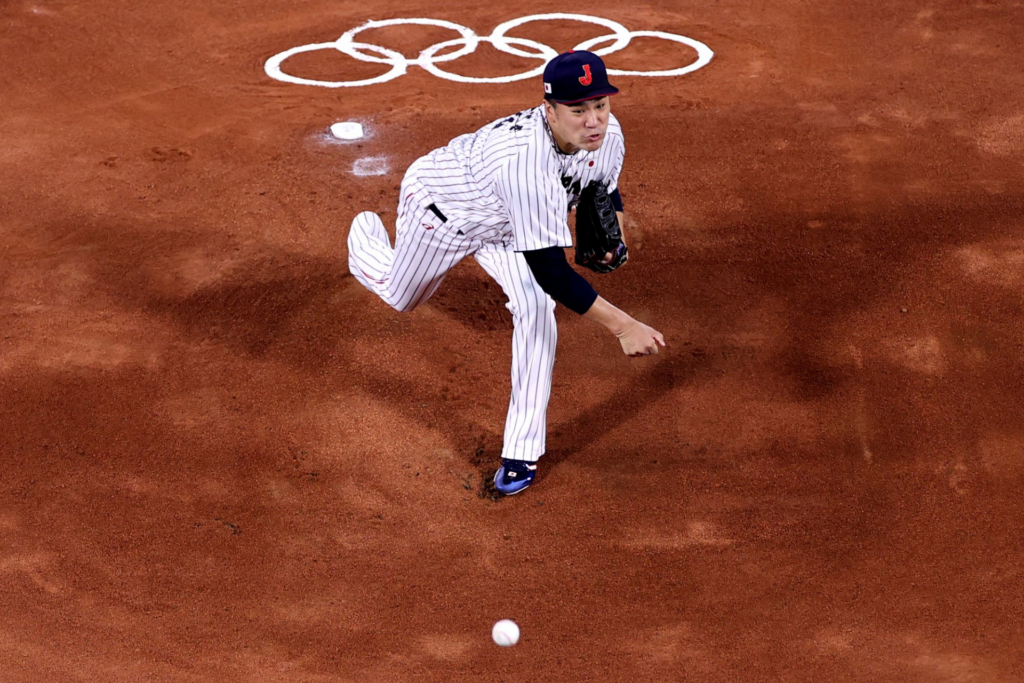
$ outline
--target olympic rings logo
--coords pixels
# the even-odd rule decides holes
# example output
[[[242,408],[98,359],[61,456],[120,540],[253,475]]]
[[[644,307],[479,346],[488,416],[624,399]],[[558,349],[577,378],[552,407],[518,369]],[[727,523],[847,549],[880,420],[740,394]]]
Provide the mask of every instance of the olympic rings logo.
[[[611,33],[586,40],[575,46],[575,50],[589,50],[595,46],[611,41],[610,45],[593,51],[601,57],[623,49],[636,37],[658,38],[686,45],[697,51],[697,60],[679,68],[657,71],[635,71],[608,69],[609,75],[662,77],[683,75],[697,70],[709,63],[714,54],[708,46],[692,38],[660,31],[630,31],[616,21],[588,15],[564,13],[528,15],[500,24],[487,36],[480,36],[467,27],[444,20],[413,18],[392,19],[379,21],[373,20],[346,32],[335,42],[307,44],[273,55],[264,65],[267,76],[283,82],[332,88],[364,86],[388,82],[405,74],[410,66],[418,66],[439,78],[462,83],[507,83],[540,76],[547,62],[559,53],[547,45],[532,40],[507,35],[509,31],[526,23],[548,20],[568,20],[596,24],[609,29]],[[326,81],[307,79],[287,74],[281,68],[285,60],[297,54],[331,48],[359,61],[390,66],[390,70],[379,76],[362,80],[344,81]],[[474,52],[481,42],[489,43],[501,52],[522,57],[544,60],[537,68],[520,74],[487,78],[469,77],[447,71],[438,66]],[[354,40],[358,35],[366,30],[406,24],[440,27],[454,31],[461,37],[434,44],[422,50],[416,58],[409,58],[394,50]],[[453,47],[459,47],[452,52],[438,56],[438,52]]]

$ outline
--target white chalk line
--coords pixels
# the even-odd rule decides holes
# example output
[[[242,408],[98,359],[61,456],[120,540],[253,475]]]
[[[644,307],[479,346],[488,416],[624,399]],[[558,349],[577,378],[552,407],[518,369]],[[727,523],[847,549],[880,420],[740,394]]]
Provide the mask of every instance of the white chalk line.
[[[389,170],[389,165],[387,157],[381,156],[359,158],[355,161],[352,168],[352,174],[360,177],[385,175]]]
[[[852,344],[850,348],[858,375],[858,380],[856,387],[855,426],[865,462],[870,465],[873,461],[873,452],[868,441],[867,416],[867,403],[866,390],[859,378],[863,371],[863,356],[861,350]]]

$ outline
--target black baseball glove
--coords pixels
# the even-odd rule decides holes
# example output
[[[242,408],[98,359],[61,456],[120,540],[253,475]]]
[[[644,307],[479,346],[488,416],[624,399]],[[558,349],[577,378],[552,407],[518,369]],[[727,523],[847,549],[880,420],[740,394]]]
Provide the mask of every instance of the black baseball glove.
[[[586,267],[598,273],[610,273],[627,261],[627,249],[623,241],[615,209],[605,185],[599,181],[593,180],[582,190],[579,202],[576,208],[576,234],[575,263]],[[614,255],[610,263],[602,263],[608,253]]]

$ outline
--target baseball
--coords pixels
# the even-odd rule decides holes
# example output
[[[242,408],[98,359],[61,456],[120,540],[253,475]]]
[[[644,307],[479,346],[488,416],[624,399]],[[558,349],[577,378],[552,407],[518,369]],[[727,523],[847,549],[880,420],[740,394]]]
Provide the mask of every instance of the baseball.
[[[513,621],[506,618],[495,623],[492,629],[492,638],[497,645],[504,647],[509,647],[514,645],[519,641],[520,631],[518,625]]]

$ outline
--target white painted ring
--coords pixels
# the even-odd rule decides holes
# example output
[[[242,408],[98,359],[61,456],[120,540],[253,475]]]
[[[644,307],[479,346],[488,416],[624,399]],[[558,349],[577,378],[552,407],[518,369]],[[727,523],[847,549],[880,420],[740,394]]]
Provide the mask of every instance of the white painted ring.
[[[391,70],[380,76],[356,81],[321,81],[297,77],[283,72],[281,66],[284,61],[295,54],[325,49],[336,49],[336,43],[318,43],[296,47],[273,56],[265,63],[265,71],[270,77],[280,81],[303,85],[311,85],[331,88],[348,87],[355,87],[387,82],[403,75],[407,70],[405,63],[397,60],[393,61]],[[376,46],[370,45],[362,45],[363,49],[370,49],[402,57],[399,53]]]
[[[554,49],[547,45],[526,39],[507,37],[502,37],[501,41],[506,44],[513,42],[537,49],[540,54],[531,57],[544,60],[544,63],[529,71],[511,76],[489,77],[470,77],[444,71],[436,66],[432,58],[434,52],[459,43],[463,39],[455,39],[433,45],[425,49],[421,54],[429,58],[420,65],[430,73],[440,78],[463,83],[508,83],[538,76],[542,73],[548,61],[558,55]],[[493,37],[479,37],[478,41],[491,43],[500,50],[499,44]]]
[[[430,62],[442,62],[451,61],[475,51],[478,44],[478,35],[467,27],[449,21],[418,18],[401,18],[385,20],[372,20],[346,32],[336,41],[337,50],[360,61],[387,64],[394,64],[397,59],[401,59],[406,67],[413,65],[424,66],[424,54],[429,48],[423,50],[417,58],[411,59],[395,51],[387,50],[391,55],[398,55],[387,59],[376,58],[357,51],[377,46],[354,42],[355,36],[364,31],[376,28],[403,25],[423,25],[450,29],[459,33],[462,37],[465,47],[452,53],[433,58],[433,53],[430,54]]]
[[[636,71],[612,69],[608,69],[608,75],[640,76],[661,77],[683,75],[699,69],[710,62],[714,54],[712,50],[705,44],[688,37],[675,34],[657,31],[630,31],[630,39],[637,37],[650,37],[659,38],[685,44],[697,51],[698,59],[689,65],[675,69],[656,71]],[[614,35],[610,34],[581,42],[575,49],[586,50],[590,47],[610,39]],[[602,49],[594,52],[600,55],[609,54]]]
[[[551,13],[526,16],[501,23],[486,37],[481,37],[467,27],[450,21],[420,18],[409,18],[369,21],[346,32],[334,43],[316,43],[292,48],[268,58],[264,68],[268,76],[284,82],[333,88],[363,86],[388,82],[406,73],[410,65],[420,66],[437,77],[456,82],[483,84],[508,83],[533,77],[542,73],[546,62],[558,54],[553,48],[533,40],[508,36],[507,32],[524,24],[544,20],[564,20],[591,23],[609,28],[612,33],[582,41],[574,49],[584,50],[610,40],[613,44],[593,51],[600,56],[611,54],[628,46],[634,37],[654,37],[684,44],[697,51],[697,61],[682,67],[658,71],[643,71],[608,69],[608,75],[662,77],[683,75],[697,70],[710,63],[714,53],[707,45],[688,37],[660,31],[628,31],[623,25],[611,20],[589,15],[566,13]],[[282,69],[283,62],[295,54],[333,48],[358,61],[388,65],[392,68],[385,73],[371,78],[352,81],[325,81],[303,78],[286,74]],[[481,42],[489,42],[499,51],[522,57],[545,60],[545,64],[522,74],[484,78],[463,76],[442,70],[436,64],[452,61],[475,51]],[[456,31],[462,37],[432,45],[422,50],[416,58],[411,59],[396,51],[381,46],[355,41],[355,36],[369,29],[408,24],[440,27]],[[437,56],[439,50],[458,45],[462,47],[448,54]],[[537,50],[531,54],[516,45]]]
[[[532,15],[504,22],[495,28],[489,36],[493,41],[506,40],[506,33],[510,30],[529,22],[551,20],[565,20],[578,21],[600,25],[612,30],[617,37],[616,42],[600,54],[606,54],[622,49],[630,42],[629,31],[624,26],[612,20],[587,15],[567,13],[552,13]],[[500,43],[494,42],[496,48],[507,53],[528,58],[537,58],[538,55],[528,53]],[[555,51],[556,57],[559,52]]]

